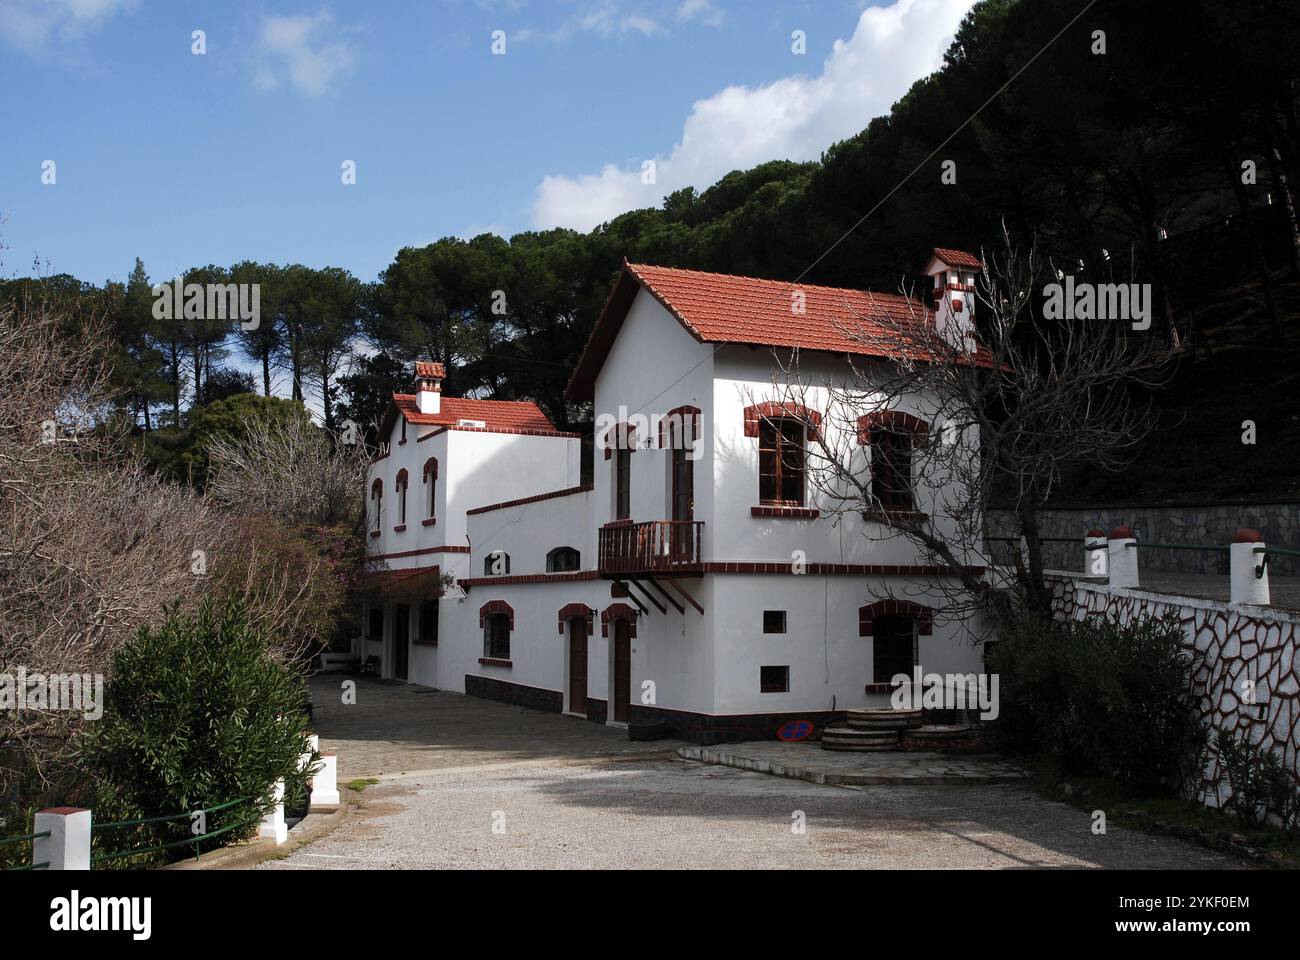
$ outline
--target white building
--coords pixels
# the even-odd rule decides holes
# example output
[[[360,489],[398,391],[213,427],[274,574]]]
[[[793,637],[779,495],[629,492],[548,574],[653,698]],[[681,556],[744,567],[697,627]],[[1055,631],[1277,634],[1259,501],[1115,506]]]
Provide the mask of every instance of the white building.
[[[975,257],[938,249],[925,271],[933,278],[938,311],[893,296],[626,263],[570,380],[569,398],[593,403],[596,420],[594,484],[580,485],[580,436],[557,432],[535,405],[441,398],[441,365],[420,364],[416,395],[397,395],[381,431],[389,444],[368,478],[372,555],[388,567],[380,573],[385,599],[368,611],[365,653],[380,657],[382,675],[611,723],[663,721],[672,735],[701,742],[767,737],[790,718],[824,722],[845,708],[888,703],[889,678],[918,664],[928,673],[979,673],[982,657],[961,623],[945,617],[935,579],[949,573],[921,565],[907,537],[889,535],[888,516],[873,511],[824,516],[802,457],[813,432],[843,429],[822,415],[834,384],[853,382],[847,357],[890,357],[844,331],[876,311],[918,310],[929,321],[969,337]],[[846,439],[885,485],[893,514],[935,510],[931,491],[911,488],[910,449],[929,430],[919,407],[865,415]],[[781,367],[797,347],[796,392]],[[437,576],[450,573],[458,582],[437,599]]]

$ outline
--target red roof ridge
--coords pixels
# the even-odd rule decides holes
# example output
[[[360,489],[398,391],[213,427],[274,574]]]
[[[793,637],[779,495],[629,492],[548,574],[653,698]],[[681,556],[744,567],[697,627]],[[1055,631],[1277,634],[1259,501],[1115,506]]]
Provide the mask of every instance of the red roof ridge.
[[[909,298],[900,293],[890,293],[863,288],[845,287],[807,283],[801,281],[783,280],[692,269],[626,262],[627,267],[635,272],[644,269],[717,278],[790,288],[849,293],[859,296],[864,295],[892,297],[901,300],[911,300],[919,306],[926,306],[919,298]]]

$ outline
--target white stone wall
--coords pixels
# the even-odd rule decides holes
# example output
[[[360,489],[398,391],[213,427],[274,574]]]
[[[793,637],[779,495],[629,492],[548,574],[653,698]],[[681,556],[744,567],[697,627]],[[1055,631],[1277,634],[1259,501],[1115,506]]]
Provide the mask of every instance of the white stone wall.
[[[1127,623],[1138,617],[1159,617],[1175,612],[1183,628],[1187,653],[1197,659],[1193,686],[1203,720],[1213,730],[1229,730],[1242,740],[1275,751],[1300,785],[1300,655],[1300,615],[1270,608],[1166,596],[1136,589],[1122,589],[1055,576],[1052,581],[1056,614],[1066,620],[1105,615]],[[1225,796],[1217,762],[1212,759],[1206,774],[1207,802],[1216,807]]]

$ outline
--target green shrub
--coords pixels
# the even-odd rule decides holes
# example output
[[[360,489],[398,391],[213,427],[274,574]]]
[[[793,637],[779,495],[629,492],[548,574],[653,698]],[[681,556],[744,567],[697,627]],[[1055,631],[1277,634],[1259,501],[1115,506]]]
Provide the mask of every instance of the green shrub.
[[[1182,633],[1176,619],[1136,621],[1125,626],[1101,618],[1059,624],[1028,616],[1004,631],[989,655],[989,668],[1000,675],[1001,710],[993,730],[1003,749],[1043,753],[1067,773],[1108,776],[1127,789],[1147,794],[1180,791],[1196,771],[1206,738],[1190,694],[1192,663],[1182,650]]]
[[[95,821],[182,815],[244,797],[251,801],[207,816],[206,833],[240,824],[220,839],[224,842],[252,835],[261,816],[272,808],[271,792],[276,779],[285,778],[287,794],[299,795],[307,775],[298,771],[300,756],[309,751],[303,679],[271,658],[265,638],[249,627],[244,599],[236,594],[223,599],[206,599],[192,618],[171,610],[161,627],[142,630],[115,654],[103,719],[85,736],[78,752],[95,781]],[[102,846],[128,850],[189,837],[192,825],[187,817],[175,823],[109,831],[117,836],[102,839]]]
[[[1220,762],[1221,773],[1231,791],[1225,805],[1249,826],[1261,826],[1275,818],[1284,831],[1294,831],[1300,824],[1300,792],[1276,753],[1264,750],[1258,745],[1241,742],[1231,733],[1219,729],[1215,734],[1214,746]]]

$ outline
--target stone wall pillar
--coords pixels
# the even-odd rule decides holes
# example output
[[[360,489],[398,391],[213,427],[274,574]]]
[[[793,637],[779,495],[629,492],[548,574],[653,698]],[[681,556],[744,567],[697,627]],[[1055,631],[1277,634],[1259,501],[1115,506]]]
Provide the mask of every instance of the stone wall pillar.
[[[1109,572],[1109,566],[1106,534],[1100,529],[1094,528],[1089,530],[1084,539],[1085,556],[1084,575],[1088,577],[1108,578]]]
[[[1264,547],[1263,537],[1258,531],[1250,528],[1239,528],[1235,534],[1230,549],[1231,603],[1239,604],[1269,605],[1270,595],[1267,565],[1263,565],[1264,555],[1254,551]],[[1256,566],[1262,566],[1262,575],[1256,578]]]
[[[92,812],[88,809],[69,807],[56,807],[36,812],[33,833],[49,833],[49,837],[39,837],[32,842],[32,864],[46,863],[49,870],[90,870],[90,859]]]
[[[1139,587],[1137,542],[1131,529],[1124,526],[1115,528],[1108,534],[1109,586],[1130,589]]]

